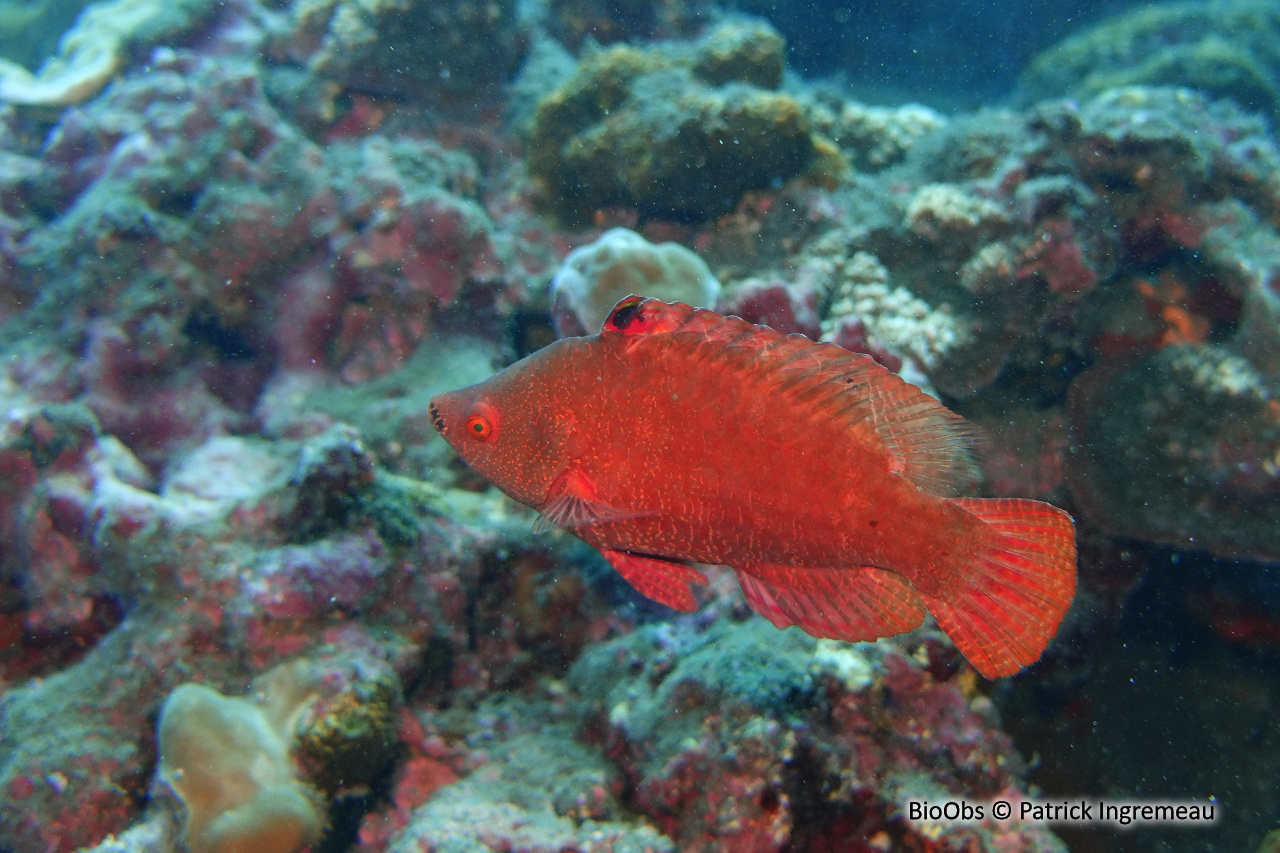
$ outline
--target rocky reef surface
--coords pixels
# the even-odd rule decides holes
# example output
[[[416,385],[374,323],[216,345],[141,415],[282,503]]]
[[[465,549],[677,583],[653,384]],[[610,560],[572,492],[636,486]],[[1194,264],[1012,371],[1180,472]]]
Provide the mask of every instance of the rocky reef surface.
[[[1187,8],[1123,20],[1058,48],[1027,74],[1023,104],[952,115],[919,105],[876,106],[798,78],[789,64],[790,11],[768,22],[700,3],[635,4],[302,0],[164,4],[110,0],[90,5],[43,67],[0,74],[0,850],[11,851],[584,851],[1064,850],[1056,828],[1042,823],[910,821],[910,801],[1019,801],[1040,793],[1207,797],[1253,809],[1212,829],[1214,842],[1249,850],[1280,822],[1280,797],[1256,779],[1279,753],[1268,730],[1280,600],[1269,566],[1280,560],[1280,156],[1257,88],[1213,84],[1224,53],[1206,37],[1154,57],[1154,34],[1197,27]],[[730,576],[714,576],[697,613],[679,617],[636,594],[589,549],[564,534],[533,536],[530,517],[460,464],[432,427],[427,402],[569,332],[591,332],[613,300],[638,287],[865,352],[975,421],[986,433],[978,494],[1053,500],[1079,520],[1081,594],[1043,663],[998,686],[981,681],[936,629],[854,646],[778,631],[748,611]],[[1133,75],[1076,81],[1070,70],[1108,52],[1106,32],[1134,45]],[[1135,768],[1177,722],[1215,749]],[[1264,46],[1250,39],[1235,63],[1271,85]],[[1163,833],[1137,849],[1184,849],[1207,836]],[[1245,702],[1227,712],[1217,678]]]

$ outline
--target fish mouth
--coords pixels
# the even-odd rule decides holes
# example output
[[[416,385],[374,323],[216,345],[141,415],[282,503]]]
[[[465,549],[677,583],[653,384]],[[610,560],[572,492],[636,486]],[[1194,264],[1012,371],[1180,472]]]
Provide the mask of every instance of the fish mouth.
[[[443,417],[440,413],[439,407],[433,399],[428,405],[428,409],[433,425],[440,434],[444,435],[446,431],[446,425]]]

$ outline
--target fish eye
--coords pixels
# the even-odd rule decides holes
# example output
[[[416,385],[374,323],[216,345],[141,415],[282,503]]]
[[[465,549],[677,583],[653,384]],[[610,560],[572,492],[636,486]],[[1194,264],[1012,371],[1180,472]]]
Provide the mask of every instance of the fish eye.
[[[474,405],[465,422],[465,431],[474,439],[481,442],[488,442],[495,437],[497,429],[497,416],[492,407],[485,403],[479,402]]]

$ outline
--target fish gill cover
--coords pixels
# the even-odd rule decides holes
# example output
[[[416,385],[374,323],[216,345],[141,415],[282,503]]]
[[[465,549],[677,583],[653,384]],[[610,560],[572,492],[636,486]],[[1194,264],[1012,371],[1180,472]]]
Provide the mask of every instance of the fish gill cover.
[[[1243,0],[1165,4],[861,4],[463,0],[183,0],[0,2],[0,769],[0,851],[174,851],[183,849],[442,850],[1256,850],[1280,823],[1274,727],[1280,591],[1273,579],[1280,520],[1280,160],[1275,141],[1277,54],[1273,3]],[[1041,660],[1012,678],[985,681],[934,622],[870,644],[811,637],[812,611],[710,566],[681,567],[679,586],[628,572],[656,597],[699,607],[681,615],[639,594],[587,545],[562,532],[534,535],[534,514],[499,493],[439,437],[434,396],[478,383],[571,330],[589,332],[637,280],[653,293],[868,356],[979,428],[973,477],[949,477],[961,508],[989,499],[1050,502],[1075,517],[1080,584]],[[1215,801],[1226,816],[1209,828],[1094,829],[1044,823],[911,821],[913,802],[1027,802],[1032,795]],[[577,476],[550,515],[562,522],[609,516]],[[789,478],[828,467],[793,442],[778,469]],[[213,773],[186,775],[191,748],[219,744]],[[713,439],[740,428],[711,415],[687,427]],[[739,478],[773,499],[784,478],[753,481],[748,457]],[[723,411],[744,395],[726,379]],[[630,311],[614,327],[650,328]]]

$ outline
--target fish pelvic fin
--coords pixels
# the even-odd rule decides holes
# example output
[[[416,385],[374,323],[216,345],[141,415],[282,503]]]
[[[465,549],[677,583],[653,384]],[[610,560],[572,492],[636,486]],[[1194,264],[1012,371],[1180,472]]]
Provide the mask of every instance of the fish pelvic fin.
[[[603,550],[602,554],[612,567],[640,593],[651,599],[681,612],[690,612],[698,608],[690,584],[706,585],[707,579],[705,575],[683,563],[656,557],[615,550]]]
[[[979,673],[988,678],[1011,675],[1038,660],[1056,632],[1072,600],[1076,585],[1076,550],[1074,524],[1069,514],[1045,503],[1021,499],[957,499],[953,502],[987,523],[993,534],[966,565],[957,572],[959,581],[937,596],[925,596],[925,603],[935,620]]]
[[[781,629],[795,624],[811,636],[850,641],[868,641],[909,631],[919,626],[925,615],[925,607],[908,582],[901,576],[891,571],[870,567],[847,569],[804,568],[787,566],[760,565],[736,571],[747,602],[758,613]]]

